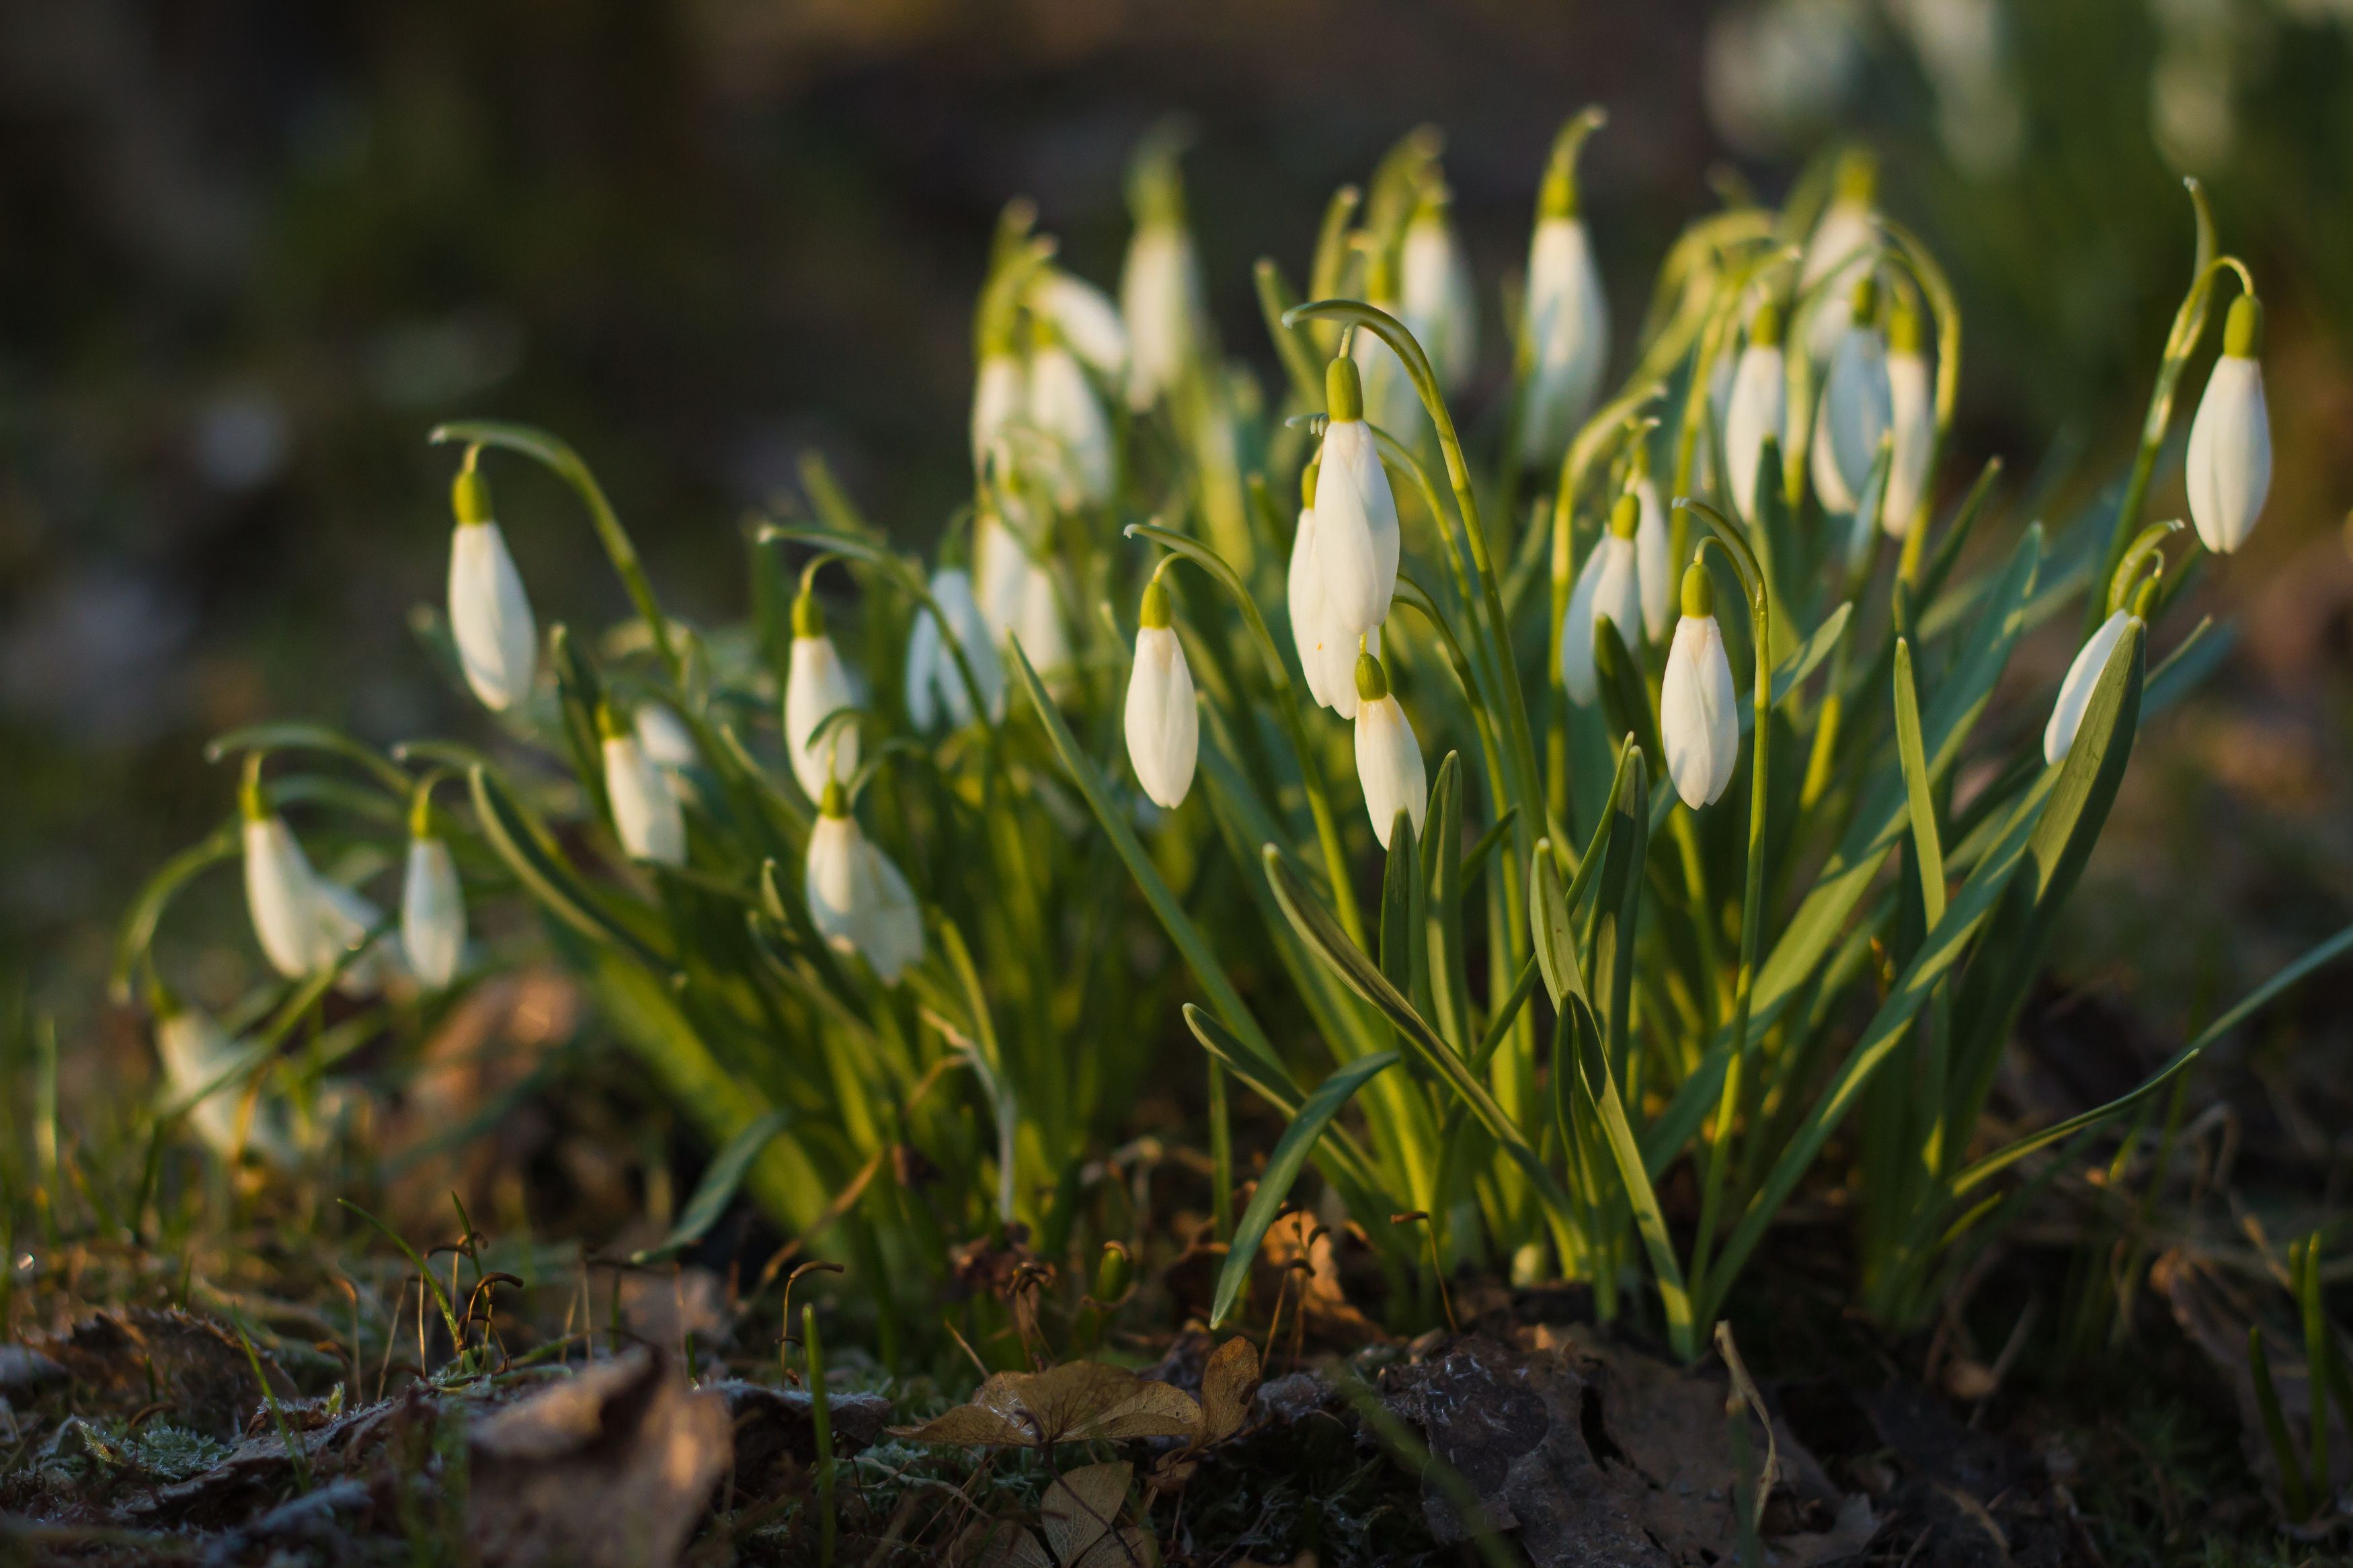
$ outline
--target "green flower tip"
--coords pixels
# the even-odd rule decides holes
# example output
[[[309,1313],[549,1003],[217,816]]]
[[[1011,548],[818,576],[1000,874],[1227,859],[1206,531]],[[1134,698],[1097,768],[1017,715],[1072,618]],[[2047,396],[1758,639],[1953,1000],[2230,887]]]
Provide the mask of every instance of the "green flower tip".
[[[1148,629],[1166,629],[1172,624],[1167,593],[1157,573],[1148,582],[1143,593],[1139,615],[1140,626]]]
[[[1609,531],[1615,537],[1621,539],[1631,539],[1636,532],[1640,518],[1640,503],[1631,492],[1620,494],[1614,504],[1609,522]]]
[[[1695,560],[1686,568],[1681,586],[1681,614],[1687,618],[1704,618],[1712,616],[1714,612],[1714,592],[1712,579],[1703,562]]]
[[[2132,618],[2146,623],[2151,613],[2163,576],[2163,566],[2160,561],[2158,570],[2138,584],[2130,597],[2129,608]]]
[[[1320,476],[1320,458],[1311,459],[1303,470],[1302,480],[1302,507],[1312,510],[1314,504],[1317,483]]]
[[[1125,1296],[1132,1276],[1132,1262],[1124,1247],[1114,1242],[1105,1244],[1103,1249],[1092,1294],[1098,1302],[1108,1304]]]
[[[1876,155],[1867,147],[1854,146],[1847,149],[1841,154],[1835,174],[1834,189],[1838,201],[1870,205],[1876,201],[1879,169]]]
[[[483,524],[492,521],[493,516],[490,491],[485,479],[474,463],[470,453],[466,465],[459,470],[453,483],[453,507],[457,521],[461,525]]]
[[[1868,326],[1873,321],[1878,312],[1879,287],[1875,275],[1866,272],[1854,287],[1851,301],[1851,321],[1856,326]]]
[[[1356,682],[1360,703],[1376,701],[1389,696],[1389,687],[1380,661],[1366,650],[1361,649],[1356,668]]]
[[[2255,295],[2242,293],[2232,303],[2227,315],[2223,337],[2223,353],[2235,357],[2251,358],[2258,356],[2263,350],[2263,308]]]
[[[1748,341],[1751,347],[1779,348],[1783,340],[1783,324],[1779,302],[1769,297],[1759,304],[1749,321]]]
[[[1352,357],[1344,354],[1329,362],[1325,375],[1328,416],[1335,422],[1361,420],[1365,416],[1360,371]]]
[[[1033,311],[1029,315],[1029,344],[1033,351],[1045,351],[1056,346],[1057,335],[1051,322],[1041,313]]]
[[[430,784],[416,791],[412,798],[408,817],[408,826],[411,837],[417,839],[427,839],[438,837],[432,831],[432,815],[430,798]]]
[[[820,803],[821,816],[839,820],[849,816],[846,793],[840,780],[828,772],[823,789]]]
[[[596,713],[596,725],[600,741],[612,741],[625,738],[630,733],[626,721],[611,702],[604,701],[598,704]]]
[[[822,606],[810,592],[805,590],[797,595],[792,606],[792,628],[795,638],[812,638],[825,636],[826,621]]]
[[[1925,344],[1924,323],[1917,307],[1909,300],[1899,296],[1891,309],[1889,326],[1889,347],[1893,353],[1916,355],[1923,353]]]
[[[238,795],[240,814],[245,821],[264,821],[273,815],[274,807],[269,793],[261,777],[263,753],[259,750],[247,753]]]
[[[1581,194],[1577,175],[1577,161],[1587,138],[1607,121],[1607,113],[1596,105],[1584,110],[1566,122],[1557,134],[1539,193],[1538,219],[1576,219],[1581,216]]]

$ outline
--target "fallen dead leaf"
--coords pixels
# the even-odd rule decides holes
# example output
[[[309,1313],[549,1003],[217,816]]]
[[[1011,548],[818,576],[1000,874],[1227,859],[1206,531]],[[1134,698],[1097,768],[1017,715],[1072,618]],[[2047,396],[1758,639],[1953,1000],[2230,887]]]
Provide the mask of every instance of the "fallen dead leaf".
[[[1122,1368],[1082,1360],[1036,1373],[999,1373],[989,1377],[968,1402],[920,1426],[891,1428],[892,1435],[918,1441],[970,1446],[1050,1447],[1062,1442],[1192,1436],[1201,1421],[1201,1407],[1187,1394],[1165,1384],[1148,1382]]]
[[[69,1333],[38,1348],[107,1411],[127,1415],[155,1401],[169,1401],[180,1424],[233,1445],[240,1439],[251,1415],[262,1405],[263,1389],[240,1342],[217,1322],[176,1310],[137,1309],[100,1313],[75,1325]],[[272,1394],[283,1402],[298,1396],[294,1384],[266,1352],[256,1352]]]

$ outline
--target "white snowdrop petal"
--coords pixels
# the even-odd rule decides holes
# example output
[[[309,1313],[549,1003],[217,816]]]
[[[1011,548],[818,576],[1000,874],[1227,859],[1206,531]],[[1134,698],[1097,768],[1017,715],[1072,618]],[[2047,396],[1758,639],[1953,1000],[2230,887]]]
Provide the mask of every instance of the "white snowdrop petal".
[[[1530,368],[1521,426],[1522,458],[1530,465],[1556,460],[1597,399],[1607,365],[1610,335],[1607,304],[1586,227],[1579,218],[1550,217],[1539,221],[1532,237],[1524,331]]]
[[[1634,542],[1643,636],[1654,644],[1666,637],[1671,626],[1677,580],[1669,558],[1669,527],[1657,485],[1646,477],[1634,485],[1640,513]]]
[[[1041,348],[1033,353],[1029,374],[1029,417],[1035,429],[1048,440],[1055,458],[1057,500],[1065,510],[1102,504],[1111,496],[1113,470],[1112,438],[1107,418],[1076,357],[1057,344]]]
[[[438,837],[413,837],[409,845],[403,883],[400,935],[402,950],[411,972],[429,989],[447,987],[458,971],[467,938],[467,921],[460,882],[448,845]]]
[[[2266,402],[2260,363],[2252,357],[2226,353],[2217,360],[2193,420],[2187,458],[2187,482],[2192,521],[2205,548],[2221,554],[2236,551],[2250,535],[2267,498],[2273,464]]]
[[[451,633],[468,684],[485,707],[502,711],[527,698],[535,676],[537,644],[535,622],[520,576],[496,521],[458,524],[453,530],[448,595]]]
[[[821,799],[827,774],[828,752],[831,752],[833,775],[846,784],[856,775],[859,758],[859,735],[854,726],[841,725],[821,741],[816,731],[829,714],[858,703],[848,672],[829,635],[793,637],[790,647],[784,717],[789,759],[797,780],[812,801]]]
[[[675,710],[659,702],[649,702],[636,710],[632,726],[648,756],[659,765],[672,768],[685,768],[695,764],[700,757],[691,731]]]
[[[1024,417],[1028,397],[1027,378],[1023,362],[1011,353],[995,353],[984,357],[978,371],[971,419],[972,457],[976,471],[987,467],[989,454],[1008,438],[1013,426]]]
[[[1743,520],[1754,523],[1757,514],[1757,479],[1764,445],[1768,437],[1783,444],[1783,462],[1789,460],[1786,448],[1786,391],[1783,352],[1778,347],[1752,345],[1743,350],[1736,369],[1730,400],[1725,418],[1724,443],[1734,500]]]
[[[1396,503],[1369,428],[1362,420],[1342,420],[1326,426],[1314,498],[1316,574],[1321,578],[1328,629],[1353,638],[1384,621],[1395,591],[1401,539]]]
[[[1855,510],[1892,417],[1892,393],[1883,341],[1875,328],[1850,326],[1839,336],[1825,382],[1812,437],[1811,470],[1813,484],[1827,511],[1848,514]]]
[[[1605,533],[1580,569],[1565,615],[1558,657],[1565,688],[1572,702],[1588,707],[1599,698],[1595,640],[1597,621],[1607,617],[1618,628],[1621,640],[1633,641],[1641,622],[1635,542]]]
[[[1419,838],[1426,821],[1428,789],[1426,765],[1411,727],[1394,694],[1360,703],[1355,721],[1355,746],[1361,786],[1376,836],[1385,850],[1388,846],[1397,812],[1406,811]]]
[[[1176,383],[1192,351],[1199,288],[1198,268],[1189,236],[1177,225],[1150,224],[1137,229],[1127,251],[1121,286],[1121,300],[1130,347],[1129,402],[1141,411]]]
[[[259,820],[248,819],[243,826],[244,875],[248,913],[259,942],[273,968],[287,978],[299,978],[312,973],[318,952],[320,925],[318,879],[292,830],[281,816],[273,816]]]
[[[2125,634],[2131,617],[2129,610],[2118,609],[2108,617],[2079,650],[2063,680],[2044,733],[2043,748],[2047,764],[2058,764],[2067,756],[2108,658]]]
[[[667,774],[651,763],[632,735],[605,739],[602,749],[606,784],[616,833],[626,853],[634,859],[675,866],[685,864],[685,835],[682,810]]]
[[[1088,366],[1115,382],[1125,376],[1129,357],[1128,332],[1117,307],[1105,292],[1071,274],[1056,269],[1049,273],[1039,293],[1039,304],[1071,348]]]
[[[1719,799],[1736,768],[1739,750],[1737,700],[1719,623],[1710,616],[1683,617],[1678,623],[1662,680],[1661,697],[1661,730],[1667,767],[1680,797],[1694,810]]]
[[[1927,468],[1934,437],[1934,410],[1930,365],[1925,356],[1914,353],[1891,354],[1887,365],[1894,446],[1887,497],[1882,518],[1884,531],[1899,539],[1906,532],[1925,494],[1928,477]]]
[[[1163,808],[1175,809],[1189,792],[1198,757],[1198,717],[1193,684],[1180,641],[1171,627],[1142,627],[1137,634],[1134,665],[1124,712],[1124,730],[1132,763],[1146,795]]]

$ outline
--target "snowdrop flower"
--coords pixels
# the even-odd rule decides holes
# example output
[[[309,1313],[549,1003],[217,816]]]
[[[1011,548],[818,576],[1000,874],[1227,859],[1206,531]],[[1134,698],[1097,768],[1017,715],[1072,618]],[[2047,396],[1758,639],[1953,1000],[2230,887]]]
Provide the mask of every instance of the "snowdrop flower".
[[[993,641],[1000,643],[1017,629],[1027,588],[1029,564],[1022,542],[996,509],[982,510],[976,521],[974,542],[975,596],[983,623]]]
[[[1607,305],[1581,209],[1574,163],[1577,142],[1565,135],[1556,144],[1540,193],[1537,221],[1531,242],[1521,355],[1526,379],[1521,426],[1522,460],[1534,466],[1557,459],[1598,398],[1609,355],[1610,331]]]
[[[521,578],[493,516],[488,488],[470,454],[452,489],[456,517],[448,582],[448,614],[452,635],[467,682],[480,701],[493,710],[503,710],[524,700],[533,684],[538,647],[535,623]]]
[[[2272,452],[2261,365],[2263,322],[2261,305],[2252,294],[2242,294],[2233,302],[2226,321],[2222,354],[2217,359],[2192,423],[2187,458],[2188,501],[2196,530],[2205,548],[2218,553],[2234,552],[2246,540],[2264,506],[2271,478]]]
[[[467,938],[467,920],[460,883],[450,850],[445,839],[432,830],[428,789],[419,789],[411,809],[410,837],[402,889],[400,944],[409,969],[427,988],[446,988],[458,971]]]
[[[597,713],[606,784],[614,827],[625,853],[633,859],[671,866],[685,864],[686,840],[682,810],[669,776],[649,758],[633,731],[608,705],[602,705]]]
[[[2047,764],[2056,765],[2066,759],[2107,661],[2131,624],[2138,624],[2131,609],[2120,608],[2112,614],[2082,647],[2067,671],[2044,733],[2043,748]]]
[[[1360,646],[1380,657],[1381,633],[1378,626],[1353,635],[1341,628],[1325,612],[1326,599],[1315,556],[1316,522],[1313,501],[1320,473],[1320,462],[1311,462],[1303,476],[1303,504],[1289,564],[1287,603],[1294,643],[1310,694],[1320,706],[1336,711],[1342,719],[1354,720],[1357,706],[1354,665]]]
[[[1803,335],[1807,350],[1816,361],[1829,357],[1850,321],[1842,305],[1863,273],[1871,269],[1878,238],[1873,215],[1877,188],[1877,164],[1870,153],[1852,148],[1841,158],[1834,178],[1834,193],[1809,243],[1798,284],[1800,295],[1816,290]]]
[[[1355,361],[1343,354],[1327,365],[1326,386],[1329,420],[1323,441],[1314,504],[1315,574],[1323,588],[1323,629],[1353,638],[1383,623],[1394,595],[1401,542],[1396,503],[1370,428],[1365,423],[1361,376]]]
[[[244,1115],[244,1091],[238,1081],[224,1081],[242,1054],[223,1026],[209,1016],[186,1006],[157,984],[151,989],[150,1004],[155,1018],[155,1044],[169,1094],[175,1102],[211,1088],[212,1091],[188,1109],[188,1123],[216,1153],[227,1160],[245,1149],[279,1166],[292,1163],[296,1151],[285,1125],[284,1105],[272,1100],[258,1100],[249,1118]],[[240,1139],[240,1121],[247,1122]]]
[[[1124,384],[1128,372],[1130,352],[1127,330],[1117,306],[1101,289],[1055,267],[1042,269],[1031,306],[1052,323],[1057,334],[1083,363],[1114,385]]]
[[[1029,367],[1027,412],[1029,423],[1047,442],[1053,455],[1055,500],[1065,511],[1102,504],[1111,498],[1113,476],[1113,443],[1107,418],[1079,361],[1042,318],[1033,318],[1034,339]]]
[[[1777,303],[1768,300],[1758,307],[1749,324],[1747,343],[1738,359],[1724,425],[1724,441],[1734,504],[1744,521],[1754,524],[1757,518],[1757,481],[1763,447],[1768,438],[1786,446],[1786,390],[1781,314]]]
[[[794,634],[790,647],[783,718],[789,759],[795,776],[810,800],[821,798],[830,760],[832,775],[846,781],[855,775],[860,756],[856,727],[842,725],[820,739],[817,732],[826,717],[858,703],[849,673],[826,629],[823,609],[805,584],[791,610]]]
[[[1351,334],[1351,354],[1359,369],[1366,418],[1401,440],[1413,440],[1419,427],[1417,421],[1421,412],[1418,395],[1398,354],[1379,334],[1360,328]],[[1370,247],[1362,292],[1367,303],[1403,321],[1405,309],[1399,298],[1398,257],[1394,247]]]
[[[928,605],[919,612],[911,634],[905,670],[905,695],[910,716],[918,729],[929,730],[944,711],[953,729],[968,726],[976,717],[969,692],[937,617]],[[961,648],[983,702],[992,717],[1002,716],[1005,676],[994,637],[979,608],[969,574],[960,567],[942,567],[930,579],[929,594],[945,619],[946,632]]]
[[[1682,612],[1664,672],[1661,694],[1661,728],[1666,764],[1680,796],[1692,810],[1715,802],[1723,795],[1737,765],[1739,748],[1736,697],[1721,628],[1713,610],[1713,585],[1704,565],[1696,560],[1685,571],[1681,592]]]
[[[1355,747],[1361,786],[1376,836],[1384,849],[1388,848],[1397,813],[1406,811],[1419,839],[1426,818],[1429,788],[1425,763],[1409,722],[1390,689],[1380,661],[1369,652],[1359,655],[1354,678],[1358,700],[1355,722]]]
[[[1143,594],[1133,670],[1124,705],[1124,729],[1131,763],[1146,795],[1164,809],[1176,809],[1189,791],[1198,758],[1198,720],[1194,687],[1180,641],[1173,630],[1166,591],[1156,571]]]
[[[1926,494],[1928,466],[1936,435],[1931,371],[1925,351],[1924,324],[1916,308],[1907,300],[1898,300],[1891,317],[1886,366],[1893,436],[1893,457],[1882,521],[1886,533],[1900,539],[1907,531]]]
[[[1171,147],[1147,159],[1133,182],[1132,201],[1137,221],[1125,258],[1119,294],[1130,347],[1129,404],[1140,412],[1177,384],[1197,351],[1201,293],[1198,266],[1187,222]]]
[[[971,417],[972,458],[976,471],[983,471],[1007,449],[1015,426],[1024,418],[1029,400],[1028,371],[1008,331],[995,331],[981,352]]]
[[[1659,490],[1650,472],[1647,444],[1638,446],[1631,492],[1640,510],[1634,540],[1642,631],[1645,639],[1655,644],[1667,637],[1674,586],[1669,554],[1669,529]]]
[[[804,889],[813,925],[830,946],[842,952],[860,954],[886,984],[895,984],[903,971],[920,961],[925,949],[921,911],[908,883],[894,864],[866,838],[849,811],[840,783],[828,782],[807,846]]]
[[[649,758],[659,765],[676,770],[693,766],[699,760],[699,752],[691,732],[675,710],[660,702],[648,702],[637,709],[632,721],[638,741]]]
[[[1053,575],[1047,567],[1025,556],[1020,606],[1014,630],[1023,652],[1041,679],[1069,672],[1073,658]]]
[[[324,949],[322,900],[319,890],[320,880],[284,817],[276,812],[259,774],[259,753],[249,755],[240,797],[243,841],[243,866],[248,910],[258,942],[273,968],[287,979],[301,978],[320,968]]]
[[[1848,324],[1835,341],[1810,440],[1813,483],[1826,510],[1842,515],[1856,510],[1883,437],[1892,422],[1892,392],[1885,343],[1876,324],[1877,293],[1875,279],[1866,272],[1853,289]]]
[[[1583,707],[1594,703],[1599,693],[1595,643],[1599,623],[1607,619],[1630,647],[1638,641],[1641,621],[1636,544],[1640,503],[1631,494],[1619,497],[1608,528],[1581,569],[1565,615],[1558,654],[1564,686],[1572,702]]]
[[[1478,349],[1476,289],[1470,265],[1449,216],[1450,194],[1434,181],[1424,191],[1403,237],[1399,284],[1400,319],[1421,345],[1444,392],[1460,395],[1475,373]]]

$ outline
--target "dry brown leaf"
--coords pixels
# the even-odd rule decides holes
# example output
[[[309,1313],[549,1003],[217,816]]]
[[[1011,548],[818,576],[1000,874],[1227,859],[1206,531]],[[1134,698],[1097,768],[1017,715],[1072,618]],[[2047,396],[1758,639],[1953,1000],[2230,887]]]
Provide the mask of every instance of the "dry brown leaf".
[[[1050,1446],[1067,1441],[1191,1436],[1201,1422],[1201,1409],[1190,1396],[1166,1384],[1144,1381],[1124,1369],[1092,1362],[1075,1362],[1036,1373],[999,1373],[987,1379],[969,1402],[916,1428],[892,1428],[893,1435],[918,1441],[971,1446]]]
[[[1207,1362],[1202,1379],[1202,1422],[1194,1440],[1195,1447],[1207,1447],[1232,1436],[1246,1423],[1260,1380],[1261,1363],[1255,1346],[1247,1339],[1238,1335],[1219,1347]]]
[[[1125,1500],[1132,1470],[1128,1463],[1117,1462],[1085,1467],[1059,1476],[1046,1492],[1040,1510],[1047,1541],[1057,1561],[1075,1564],[1115,1528]]]

